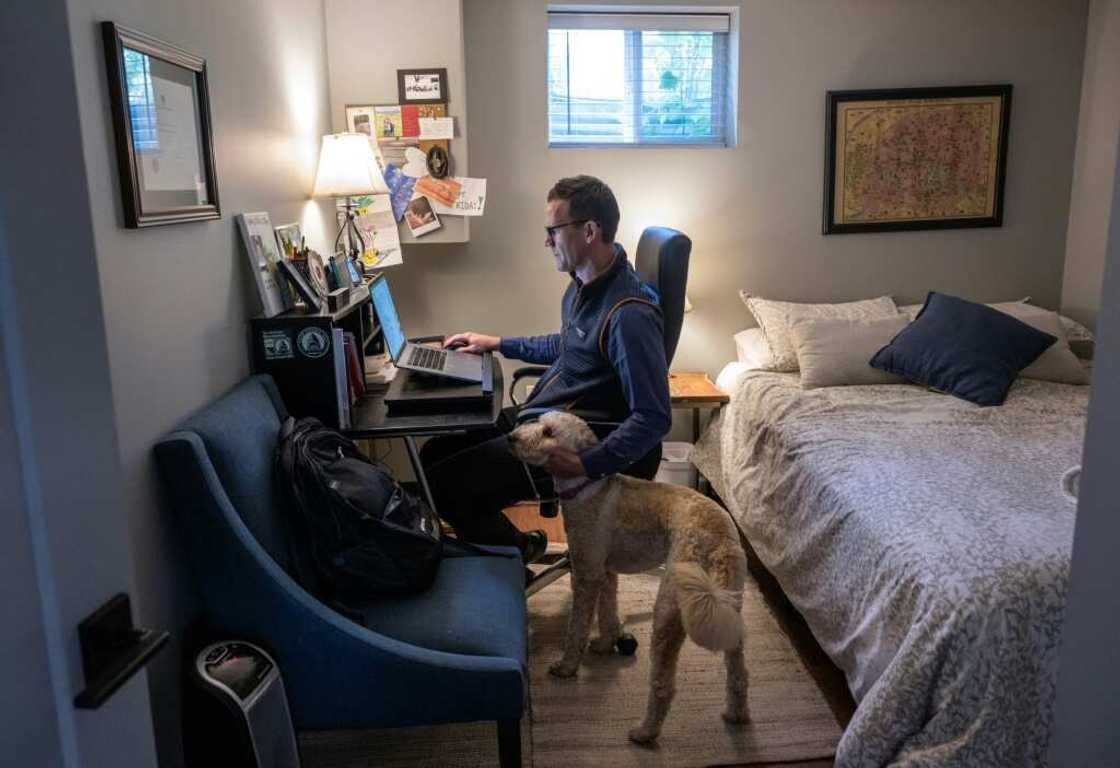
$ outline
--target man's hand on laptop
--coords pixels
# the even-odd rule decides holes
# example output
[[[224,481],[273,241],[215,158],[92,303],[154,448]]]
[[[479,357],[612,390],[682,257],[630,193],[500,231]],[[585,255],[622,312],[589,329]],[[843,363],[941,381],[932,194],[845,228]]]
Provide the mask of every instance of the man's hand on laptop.
[[[445,348],[471,353],[479,353],[497,350],[500,344],[500,337],[468,332],[452,334],[445,338],[443,344]]]

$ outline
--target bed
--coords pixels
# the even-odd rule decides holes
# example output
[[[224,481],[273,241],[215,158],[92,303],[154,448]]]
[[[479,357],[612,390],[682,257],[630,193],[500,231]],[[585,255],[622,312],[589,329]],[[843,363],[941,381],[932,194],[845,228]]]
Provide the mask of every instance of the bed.
[[[697,443],[692,459],[736,517],[764,566],[773,574],[826,653],[845,674],[858,708],[837,749],[838,766],[1023,766],[1045,764],[1063,608],[1067,591],[1075,509],[1060,492],[1059,477],[1080,458],[1089,388],[1019,378],[1001,407],[983,408],[912,385],[849,386],[802,391],[797,374],[744,371],[732,364],[719,379],[732,398]]]

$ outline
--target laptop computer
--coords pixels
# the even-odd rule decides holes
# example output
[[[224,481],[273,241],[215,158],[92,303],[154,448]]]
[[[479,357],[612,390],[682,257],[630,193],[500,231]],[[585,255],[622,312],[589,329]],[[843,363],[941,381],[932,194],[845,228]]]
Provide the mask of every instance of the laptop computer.
[[[479,383],[483,381],[484,361],[481,355],[452,350],[438,349],[408,342],[402,329],[386,278],[382,274],[371,284],[369,289],[376,314],[380,323],[388,352],[396,367],[462,381]]]

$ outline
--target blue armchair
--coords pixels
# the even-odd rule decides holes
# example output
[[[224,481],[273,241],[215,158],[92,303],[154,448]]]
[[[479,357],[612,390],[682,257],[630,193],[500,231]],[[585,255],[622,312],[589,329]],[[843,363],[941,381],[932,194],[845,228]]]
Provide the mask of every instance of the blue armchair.
[[[490,720],[498,723],[499,751],[502,768],[520,765],[520,721],[526,697],[526,616],[521,559],[514,557],[446,557],[431,588],[421,594],[378,600],[361,609],[361,623],[340,615],[300,587],[292,577],[291,558],[273,468],[278,432],[287,412],[271,377],[254,375],[157,442],[155,454],[176,516],[184,533],[208,625],[225,636],[258,642],[275,656],[283,675],[296,731],[373,728]]]

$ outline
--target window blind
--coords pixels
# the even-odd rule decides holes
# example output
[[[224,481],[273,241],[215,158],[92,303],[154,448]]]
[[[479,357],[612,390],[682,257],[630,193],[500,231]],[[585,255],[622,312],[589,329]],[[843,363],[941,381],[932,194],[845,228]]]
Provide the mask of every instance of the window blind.
[[[729,144],[730,91],[728,44],[730,16],[716,13],[607,13],[550,11],[548,17],[548,100],[550,145],[597,144],[702,144],[722,146]]]

